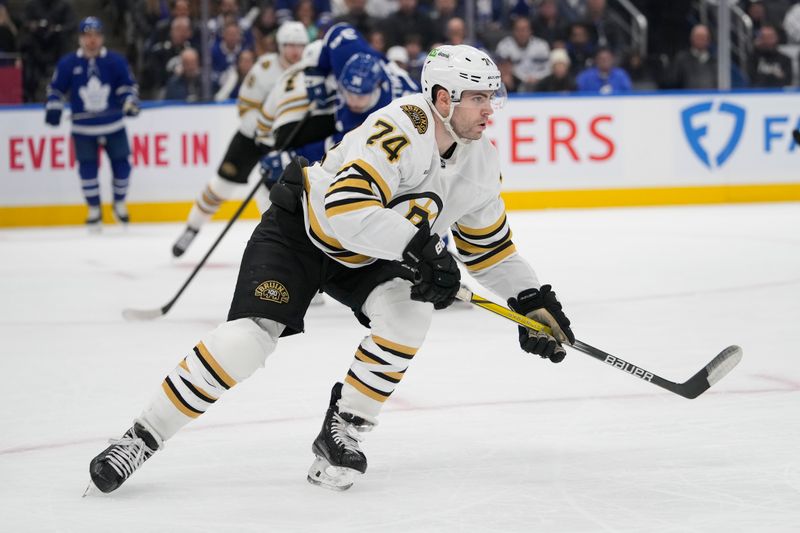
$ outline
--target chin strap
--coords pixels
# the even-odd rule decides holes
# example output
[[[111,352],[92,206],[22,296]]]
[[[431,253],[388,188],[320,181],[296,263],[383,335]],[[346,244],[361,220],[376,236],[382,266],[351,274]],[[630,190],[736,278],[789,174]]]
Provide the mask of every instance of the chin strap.
[[[454,112],[455,104],[451,102],[449,112],[447,117],[442,116],[431,101],[427,100],[432,111],[442,122],[447,132],[448,132],[457,144],[464,145],[469,144],[473,141],[470,139],[465,139],[456,134],[450,123],[450,121]]]

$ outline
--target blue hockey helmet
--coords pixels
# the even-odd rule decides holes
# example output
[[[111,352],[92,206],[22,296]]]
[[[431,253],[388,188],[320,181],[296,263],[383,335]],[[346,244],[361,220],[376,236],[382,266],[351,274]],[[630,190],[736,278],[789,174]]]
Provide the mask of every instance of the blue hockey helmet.
[[[100,20],[97,17],[91,16],[82,20],[79,27],[79,31],[81,34],[86,33],[91,31],[99,33],[103,33],[103,26]]]
[[[338,80],[341,87],[348,92],[359,95],[364,95],[372,93],[378,86],[382,75],[382,69],[378,57],[373,55],[361,52],[353,55],[345,64],[342,70]]]

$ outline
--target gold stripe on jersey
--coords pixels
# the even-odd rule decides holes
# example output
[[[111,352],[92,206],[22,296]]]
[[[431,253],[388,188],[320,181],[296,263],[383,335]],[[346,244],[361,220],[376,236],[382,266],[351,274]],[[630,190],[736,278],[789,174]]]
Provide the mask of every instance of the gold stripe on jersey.
[[[194,351],[201,363],[224,389],[229,389],[237,384],[236,380],[231,377],[212,356],[202,341],[195,346]]]
[[[309,103],[305,103],[283,109],[278,112],[276,116],[276,120],[293,111],[306,111],[311,107]]]
[[[188,417],[193,418],[197,418],[202,412],[194,409],[190,406],[184,403],[184,401],[173,388],[173,386],[167,381],[169,377],[162,382],[162,390],[174,406],[182,413]]]
[[[454,242],[459,253],[463,255],[469,255],[486,253],[504,244],[506,241],[511,240],[512,233],[509,229],[500,239],[485,244],[467,241],[457,230],[453,231]]]
[[[289,104],[303,100],[305,100],[308,104],[307,95],[303,94],[303,95],[291,97],[284,100],[278,103],[276,107],[277,110],[280,111],[281,109]],[[281,113],[276,111],[276,116]]]
[[[373,166],[361,159],[357,159],[352,161],[351,161],[342,166],[337,175],[350,168],[354,169],[365,178],[371,180],[377,187],[381,196],[381,200],[384,206],[391,200],[392,194],[389,186]]]
[[[332,184],[328,189],[325,196],[328,197],[340,190],[344,189],[350,192],[361,192],[374,196],[375,194],[370,185],[370,181],[360,176],[355,176],[351,175],[340,179],[339,179]]]
[[[251,99],[245,97],[240,95],[238,97],[237,104],[241,106],[245,106],[254,108],[257,107],[261,107],[262,103],[258,101]]]
[[[310,185],[307,173],[307,168],[304,168],[304,187],[306,194],[306,202],[309,224],[309,235],[316,241],[329,250],[324,253],[341,261],[353,264],[362,264],[370,261],[374,258],[364,255],[355,253],[345,249],[338,240],[328,235],[323,231],[310,200]]]
[[[403,345],[375,335],[371,335],[372,339],[378,347],[387,352],[405,359],[412,359],[418,350],[418,348]]]
[[[327,202],[325,211],[328,218],[346,213],[367,208],[381,208],[382,204],[376,199],[366,199],[354,198],[352,199],[346,199],[328,203]]]
[[[506,214],[502,213],[499,219],[494,223],[487,227],[481,228],[470,228],[457,223],[455,224],[461,234],[468,239],[484,239],[491,236],[499,231],[506,224]]]
[[[358,390],[358,391],[372,399],[381,403],[385,402],[387,400],[391,393],[386,393],[378,390],[362,382],[352,371],[348,371],[348,374],[345,379],[345,383],[349,384]]]
[[[505,243],[494,250],[474,260],[468,260],[464,262],[465,265],[470,272],[480,271],[495,265],[516,252],[515,246],[511,240],[507,240]]]

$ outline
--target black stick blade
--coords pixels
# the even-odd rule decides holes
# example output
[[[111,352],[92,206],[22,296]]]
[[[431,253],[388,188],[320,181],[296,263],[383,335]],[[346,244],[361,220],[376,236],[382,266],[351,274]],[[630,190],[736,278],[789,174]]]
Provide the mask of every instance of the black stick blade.
[[[794,141],[799,145],[800,145],[800,129],[794,129],[792,133]]]
[[[729,373],[741,360],[743,355],[742,349],[739,346],[733,345],[728,347],[721,352],[700,371],[687,381],[679,386],[681,390],[680,394],[686,398],[693,399],[703,393]]]

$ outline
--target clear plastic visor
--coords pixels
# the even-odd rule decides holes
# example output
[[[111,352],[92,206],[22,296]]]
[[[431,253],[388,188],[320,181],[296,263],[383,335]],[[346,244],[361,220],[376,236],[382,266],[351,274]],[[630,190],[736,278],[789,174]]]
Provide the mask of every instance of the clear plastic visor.
[[[461,98],[458,105],[468,108],[480,108],[488,105],[496,111],[503,108],[507,100],[507,90],[501,82],[499,89],[492,91],[488,90],[484,91],[480,91],[466,90],[461,93]]]

